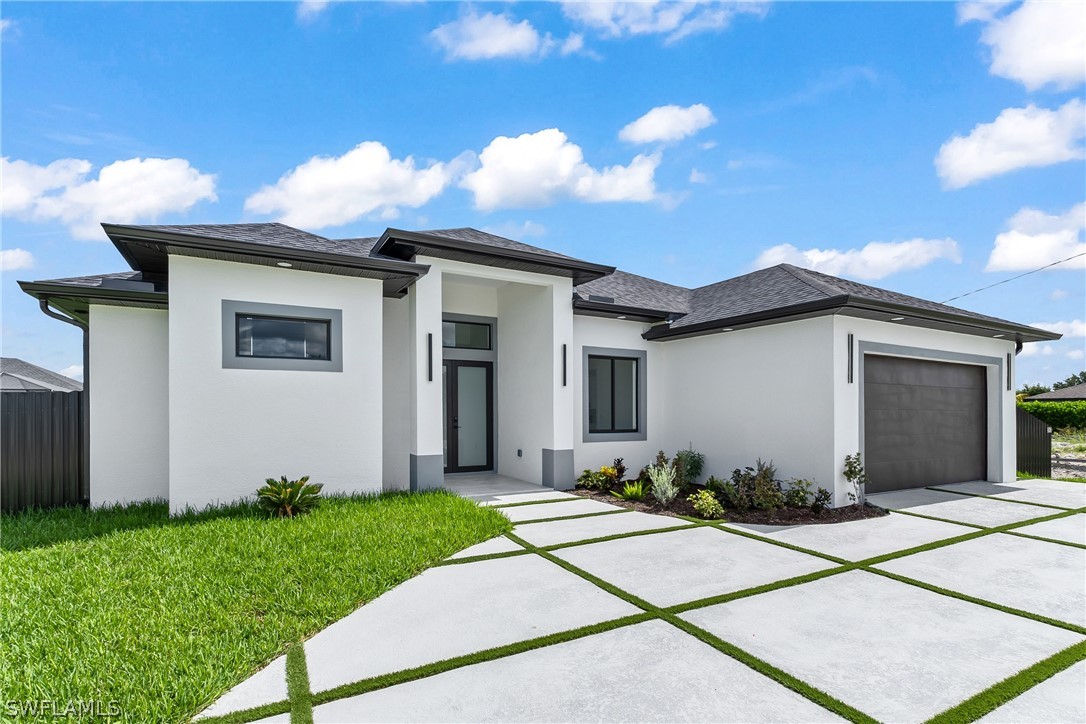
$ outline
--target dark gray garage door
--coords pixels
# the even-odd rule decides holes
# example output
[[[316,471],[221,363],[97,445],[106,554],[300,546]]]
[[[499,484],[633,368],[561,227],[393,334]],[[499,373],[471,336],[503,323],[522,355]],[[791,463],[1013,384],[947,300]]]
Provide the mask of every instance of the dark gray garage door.
[[[864,462],[870,481],[866,491],[872,492],[987,479],[987,436],[986,370],[978,366],[867,355],[864,361]]]

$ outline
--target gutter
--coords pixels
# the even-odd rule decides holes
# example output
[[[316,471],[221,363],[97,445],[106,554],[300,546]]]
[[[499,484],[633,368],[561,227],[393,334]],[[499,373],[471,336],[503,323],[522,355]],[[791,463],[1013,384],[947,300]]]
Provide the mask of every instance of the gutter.
[[[85,504],[89,504],[89,473],[90,451],[89,441],[90,435],[90,378],[89,349],[89,324],[50,309],[48,296],[44,296],[39,299],[39,306],[42,312],[52,318],[77,327],[82,331],[82,349],[83,369],[82,396],[81,465],[81,495]]]

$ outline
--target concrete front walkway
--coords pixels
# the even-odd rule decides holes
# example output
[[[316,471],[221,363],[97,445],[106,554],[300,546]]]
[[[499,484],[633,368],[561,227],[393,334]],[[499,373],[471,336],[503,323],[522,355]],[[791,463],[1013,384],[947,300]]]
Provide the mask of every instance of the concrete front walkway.
[[[204,715],[234,714],[234,721],[290,722],[290,713],[311,706],[315,722],[785,721],[818,722],[867,717],[894,722],[922,721],[953,709],[953,720],[1084,722],[1086,712],[1086,484],[1025,481],[1012,485],[972,484],[871,495],[871,502],[897,511],[886,517],[842,524],[784,527],[708,523],[644,514],[550,490],[481,491],[485,503],[498,505],[516,524],[513,534],[473,546],[369,603],[303,644],[309,690],[287,692],[285,659],[280,658],[221,698]],[[977,696],[993,687],[999,696]]]

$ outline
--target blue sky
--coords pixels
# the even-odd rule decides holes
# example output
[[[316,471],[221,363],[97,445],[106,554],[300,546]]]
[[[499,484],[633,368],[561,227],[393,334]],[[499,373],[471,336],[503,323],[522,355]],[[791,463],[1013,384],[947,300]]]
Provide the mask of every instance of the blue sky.
[[[939,3],[469,4],[401,3],[6,3],[2,9],[3,353],[62,371],[80,362],[79,332],[45,317],[14,282],[123,270],[125,265],[96,223],[196,223],[279,220],[334,238],[377,234],[387,226],[429,228],[472,226],[684,286],[699,286],[782,260],[940,301],[1084,251],[1086,18],[1081,3]],[[1051,382],[1083,369],[1086,343],[1086,256],[954,302],[965,308],[1067,333],[1059,343],[1026,346],[1018,379]]]

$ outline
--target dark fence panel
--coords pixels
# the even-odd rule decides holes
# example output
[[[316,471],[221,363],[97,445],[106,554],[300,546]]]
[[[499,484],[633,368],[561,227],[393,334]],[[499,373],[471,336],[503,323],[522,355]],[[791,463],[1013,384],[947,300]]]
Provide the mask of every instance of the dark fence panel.
[[[1050,478],[1052,474],[1051,429],[1045,422],[1020,408],[1016,408],[1017,450],[1017,470],[1044,478]]]
[[[83,452],[83,392],[2,392],[0,396],[0,506],[6,511],[16,511],[31,507],[52,507],[85,503],[88,497],[82,466]]]

